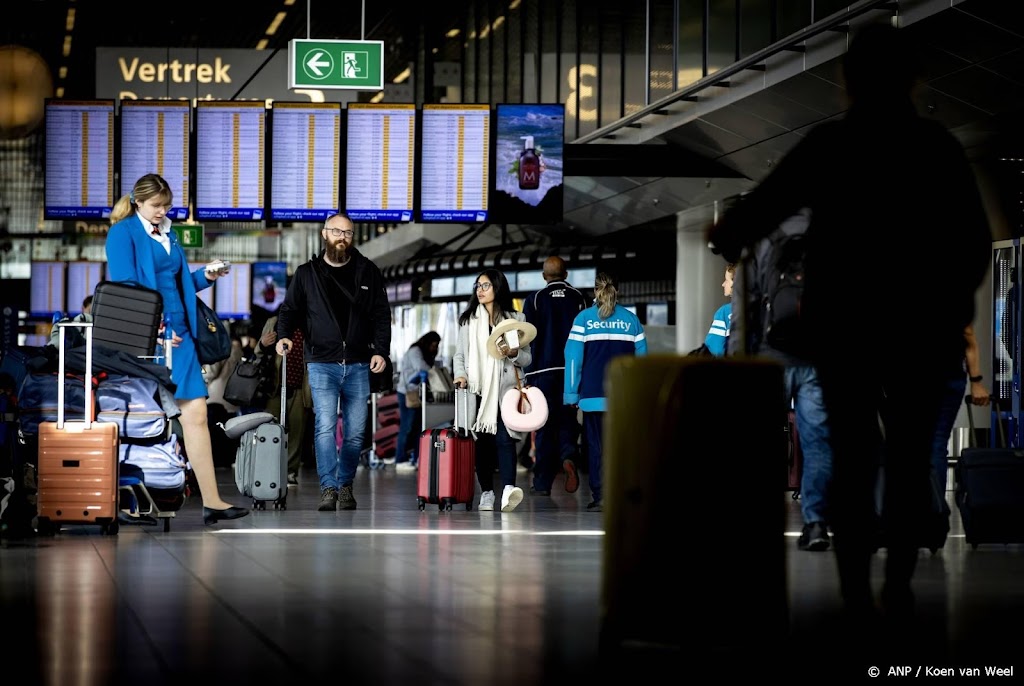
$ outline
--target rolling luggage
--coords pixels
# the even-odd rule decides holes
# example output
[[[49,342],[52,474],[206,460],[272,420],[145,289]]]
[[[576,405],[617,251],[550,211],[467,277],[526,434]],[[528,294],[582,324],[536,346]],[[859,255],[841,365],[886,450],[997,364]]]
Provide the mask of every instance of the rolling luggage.
[[[275,422],[271,419],[249,429],[242,434],[236,458],[235,474],[236,484],[241,494],[252,498],[254,510],[265,510],[267,503],[273,503],[274,509],[286,510],[287,494],[288,438],[285,424],[287,411],[287,384],[281,383],[281,408],[279,421]],[[281,379],[285,378],[285,368],[286,356],[281,356]]]
[[[427,503],[438,504],[440,511],[451,510],[454,504],[465,503],[466,510],[471,510],[475,489],[475,442],[473,438],[453,427],[425,429],[419,437],[418,508],[422,511]],[[468,412],[468,389],[457,389],[456,394],[456,422],[457,426],[461,406],[463,414]],[[468,419],[463,423],[470,424]]]
[[[117,513],[119,435],[117,424],[93,421],[92,356],[92,323],[61,323],[59,337],[58,378],[65,378],[65,327],[78,327],[86,329],[85,401],[86,413],[82,422],[66,422],[64,415],[64,384],[58,384],[57,418],[55,422],[44,422],[39,425],[38,464],[38,510],[37,529],[40,534],[54,533],[56,522],[98,524],[104,534],[116,534],[118,530]]]
[[[161,295],[158,291],[136,284],[125,282],[101,281],[95,288],[92,308],[93,320],[93,340],[98,345],[117,350],[123,350],[132,355],[143,358],[154,358],[158,333],[162,320],[163,304]]]
[[[974,425],[970,395],[965,398],[970,426],[971,447],[964,448],[955,466],[956,483],[955,500],[961,516],[966,542],[974,548],[983,543],[1007,544],[1024,542],[1024,450],[1007,448],[1001,422],[997,423],[1003,447],[987,448],[974,447]]]
[[[784,400],[783,366],[770,360],[666,355],[622,356],[609,362],[604,380],[609,399],[605,416],[602,465],[603,511],[588,527],[604,528],[600,601],[600,652],[619,664],[648,664],[661,659],[668,668],[714,658],[742,660],[754,643],[767,655],[783,655],[782,641],[788,631],[785,513],[776,490],[784,457],[787,404]],[[685,527],[688,547],[714,562],[705,567],[690,567],[689,572],[697,575],[696,583],[679,584],[680,566],[666,562],[666,546],[672,547]],[[701,617],[696,634],[680,617]],[[702,526],[692,527],[694,512],[710,517]],[[757,567],[737,577],[730,570],[743,569],[754,559]],[[688,503],[680,505],[683,490]]]
[[[799,499],[801,486],[803,458],[794,409],[788,412],[787,429],[787,479],[786,490],[792,492],[792,498],[795,500]]]

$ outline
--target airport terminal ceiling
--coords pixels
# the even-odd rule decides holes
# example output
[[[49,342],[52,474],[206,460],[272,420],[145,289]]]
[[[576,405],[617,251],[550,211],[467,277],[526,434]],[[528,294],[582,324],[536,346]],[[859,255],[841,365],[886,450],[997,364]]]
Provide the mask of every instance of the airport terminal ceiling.
[[[810,126],[841,113],[844,107],[836,60],[830,60],[741,99],[721,97],[696,118],[675,113],[663,118],[657,127],[623,128],[618,139],[600,139],[567,146],[567,174],[564,221],[548,231],[563,240],[581,232],[596,237],[650,224],[742,192],[756,183]],[[8,18],[0,32],[0,44],[20,44],[38,51],[50,65],[70,64],[63,81],[65,98],[90,98],[95,92],[95,49],[101,46],[254,48],[266,39],[266,50],[286,49],[288,40],[295,37],[380,39],[386,43],[386,83],[413,58],[422,28],[462,25],[464,2],[440,3],[412,11],[391,0],[370,3],[313,1],[254,0],[242,3],[216,3],[182,0],[148,8],[122,0],[36,0],[17,4],[18,19]],[[927,83],[919,92],[918,106],[956,133],[976,161],[987,163],[1000,156],[1022,156],[1019,123],[1024,101],[1024,16],[1017,1],[968,0],[955,4],[923,0],[899,3],[902,14],[928,14],[908,28],[922,44]],[[76,9],[69,58],[63,58],[68,8]],[[230,15],[229,19],[211,18],[211,8]],[[266,35],[280,13],[284,14],[271,36]],[[571,156],[578,160],[576,173],[570,172]]]

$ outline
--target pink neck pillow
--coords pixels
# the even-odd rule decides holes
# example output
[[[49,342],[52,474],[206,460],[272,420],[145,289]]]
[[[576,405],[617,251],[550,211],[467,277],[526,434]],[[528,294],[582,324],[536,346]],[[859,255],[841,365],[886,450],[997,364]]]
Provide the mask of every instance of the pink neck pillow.
[[[526,433],[533,432],[545,425],[549,413],[547,401],[542,391],[538,388],[530,386],[524,386],[522,390],[515,388],[508,390],[502,398],[500,406],[502,420],[508,430]]]

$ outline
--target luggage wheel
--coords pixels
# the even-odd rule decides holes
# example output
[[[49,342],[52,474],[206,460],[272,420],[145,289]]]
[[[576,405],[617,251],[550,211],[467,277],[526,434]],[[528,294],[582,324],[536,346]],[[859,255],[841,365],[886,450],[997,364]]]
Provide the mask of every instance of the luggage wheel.
[[[54,527],[48,518],[42,517],[37,518],[36,530],[38,535],[43,536],[53,536],[56,532],[56,527]]]
[[[275,501],[274,506],[274,510],[287,510],[286,499],[287,498],[283,498],[278,501]]]
[[[426,501],[423,497],[418,497],[417,499],[418,509],[422,512],[425,508]]]
[[[465,505],[465,507],[467,511],[471,511],[472,509],[472,503],[471,501],[467,501]]]
[[[119,524],[116,519],[108,523],[101,525],[101,533],[104,535],[117,535],[119,531]]]
[[[266,504],[262,501],[257,500],[253,499],[253,510],[266,510]]]

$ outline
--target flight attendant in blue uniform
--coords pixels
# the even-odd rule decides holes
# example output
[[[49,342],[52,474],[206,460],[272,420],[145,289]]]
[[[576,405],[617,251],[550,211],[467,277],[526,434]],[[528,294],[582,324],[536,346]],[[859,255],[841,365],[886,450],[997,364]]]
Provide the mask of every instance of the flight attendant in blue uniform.
[[[172,206],[172,192],[167,182],[158,174],[147,174],[136,182],[131,193],[120,198],[112,209],[106,246],[108,277],[113,281],[130,281],[159,291],[163,298],[165,321],[169,318],[173,334],[173,361],[171,377],[176,386],[175,397],[178,403],[186,453],[197,480],[203,504],[204,524],[211,525],[221,520],[236,519],[249,514],[248,509],[232,506],[221,498],[216,481],[207,416],[207,390],[192,335],[197,322],[196,292],[210,286],[223,272],[200,269],[190,273],[186,256],[171,228],[171,222],[165,215]]]

